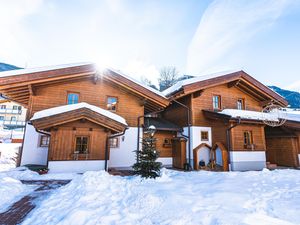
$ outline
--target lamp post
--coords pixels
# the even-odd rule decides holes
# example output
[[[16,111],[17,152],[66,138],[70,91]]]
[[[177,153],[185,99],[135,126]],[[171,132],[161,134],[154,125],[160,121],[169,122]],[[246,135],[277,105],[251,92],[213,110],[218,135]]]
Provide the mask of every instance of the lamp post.
[[[149,136],[153,137],[156,131],[156,127],[154,125],[150,125],[147,130],[147,132],[151,135]]]

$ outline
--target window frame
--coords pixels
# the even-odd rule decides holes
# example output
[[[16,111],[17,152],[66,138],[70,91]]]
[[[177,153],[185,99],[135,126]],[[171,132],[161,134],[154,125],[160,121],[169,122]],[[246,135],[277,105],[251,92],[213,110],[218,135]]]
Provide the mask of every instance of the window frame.
[[[17,121],[17,117],[15,116],[11,116],[10,121],[16,121]],[[14,120],[13,119],[14,117]]]
[[[237,109],[240,110],[245,110],[246,109],[245,104],[245,99],[243,98],[238,98],[236,104],[237,102]],[[239,107],[239,101],[241,101],[241,109],[239,109],[238,105]]]
[[[18,106],[17,105],[13,105],[12,110],[18,110]]]
[[[5,119],[5,117],[4,116],[0,116],[0,121],[4,121]],[[1,120],[1,118],[2,118],[2,119]]]
[[[110,111],[115,112],[118,110],[118,105],[119,101],[118,97],[114,96],[106,96],[106,110]],[[108,104],[108,99],[110,98],[115,98],[116,100],[116,102],[115,109],[109,109]]]
[[[221,95],[215,94],[212,96],[212,100],[213,110],[221,110],[222,105],[221,102]],[[218,108],[215,108],[215,97],[217,97],[218,101]]]
[[[119,137],[114,137],[116,138],[110,138],[109,141],[109,147],[112,148],[119,148],[120,144],[120,142]],[[116,145],[112,145],[112,140],[117,140],[116,143]]]
[[[243,133],[243,141],[244,149],[251,149],[254,143],[253,138],[253,134],[252,130],[244,130]],[[249,143],[246,143],[246,139],[247,138],[247,140],[249,140]],[[249,134],[249,136],[247,137],[246,136],[246,134]]]
[[[201,141],[209,141],[209,132],[207,131],[201,131],[200,135],[201,139]],[[202,136],[205,132],[207,136],[207,138],[203,138],[203,136]]]
[[[67,90],[66,101],[67,105],[75,104],[80,103],[80,92],[68,91]],[[78,95],[78,102],[77,103],[73,103],[69,104],[69,96],[70,94],[74,94]]]
[[[79,154],[89,154],[90,152],[90,136],[88,135],[76,135],[74,139],[74,153]],[[77,138],[83,138],[86,137],[87,139],[87,145],[86,143],[87,148],[87,152],[85,152],[77,151]]]
[[[46,135],[40,135],[39,142],[39,147],[49,147],[50,143],[50,136]],[[47,144],[43,144],[42,141],[43,143],[43,138],[47,137],[45,138],[47,138],[47,142],[46,140]]]
[[[6,109],[6,105],[2,105],[1,104],[0,109]]]

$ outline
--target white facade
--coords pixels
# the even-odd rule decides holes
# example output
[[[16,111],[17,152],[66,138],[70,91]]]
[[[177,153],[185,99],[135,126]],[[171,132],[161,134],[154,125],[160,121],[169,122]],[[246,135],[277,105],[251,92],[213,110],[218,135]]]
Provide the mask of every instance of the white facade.
[[[48,166],[50,174],[51,173],[67,172],[82,173],[89,171],[93,171],[104,170],[105,165],[105,161],[103,160],[75,160],[73,161],[49,161]]]
[[[204,127],[196,126],[192,126],[190,127],[191,151],[190,153],[191,157],[190,164],[193,168],[193,149],[200,145],[200,144],[205,143],[209,145],[210,147],[212,144],[212,134],[211,127]],[[202,151],[199,151],[199,160],[203,159],[207,164],[208,161],[207,154],[210,154],[209,153],[208,149],[204,147],[205,148],[203,152]],[[202,141],[201,138],[201,131],[205,131],[208,132],[208,141]],[[184,127],[184,131],[183,134],[187,136],[188,134],[188,127]],[[188,142],[187,140],[186,149],[186,154],[187,160],[188,158],[188,150],[189,152],[188,146]]]
[[[266,167],[266,155],[265,151],[231,151],[230,154],[230,162],[231,170],[234,171],[240,171],[257,170],[261,170]]]
[[[47,165],[48,149],[47,147],[39,147],[40,140],[41,134],[38,133],[33,126],[27,123],[26,125],[24,139],[21,162],[21,166],[23,165],[30,164]]]
[[[137,136],[138,128],[136,127],[131,127],[126,131],[124,136],[118,137],[119,139],[119,147],[117,148],[110,148],[110,155],[108,163],[108,167],[112,167],[127,168],[132,166],[136,161],[136,153],[134,152],[137,148]],[[140,129],[140,135],[142,135],[142,129]]]

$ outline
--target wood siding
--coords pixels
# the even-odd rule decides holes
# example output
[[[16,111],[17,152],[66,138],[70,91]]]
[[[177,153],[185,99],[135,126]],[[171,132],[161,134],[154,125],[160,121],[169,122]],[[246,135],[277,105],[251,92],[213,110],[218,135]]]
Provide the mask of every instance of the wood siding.
[[[97,125],[87,121],[85,123],[79,122],[74,122],[63,125],[51,130],[51,134],[49,156],[49,160],[74,160],[74,156],[73,154],[75,150],[75,140],[76,136],[89,136],[89,151],[88,160],[105,160],[105,152],[106,140],[108,133],[101,127]],[[84,156],[78,159],[87,160]]]
[[[244,131],[251,131],[252,133],[253,139],[253,143],[256,147],[252,150],[255,151],[265,151],[266,149],[265,136],[264,129],[264,125],[247,125],[241,124],[231,130],[232,149],[233,151],[235,150],[239,151],[244,150],[248,151],[252,149],[245,149],[244,146]]]
[[[144,108],[141,103],[141,99],[138,97],[128,92],[123,89],[112,84],[106,81],[99,81],[95,84],[90,80],[87,79],[83,80],[77,81],[46,86],[36,87],[35,96],[32,96],[31,99],[29,111],[29,117],[32,117],[33,113],[42,110],[58,106],[65,105],[67,101],[67,92],[75,92],[80,94],[79,98],[79,102],[84,102],[106,109],[106,104],[107,96],[114,96],[118,98],[118,102],[117,111],[113,112],[125,118],[129,126],[133,127],[137,127],[137,117],[144,114]]]
[[[176,138],[176,134],[173,133],[175,132],[165,131],[158,131],[155,133],[156,143],[156,147],[160,154],[160,157],[172,157],[172,145],[171,141],[175,136]],[[168,146],[164,145],[164,141],[167,137],[170,141],[170,145]]]
[[[166,109],[163,113],[163,117],[168,120],[178,125],[179,126],[183,127],[187,126],[187,109],[175,102],[173,102],[170,106],[166,108]],[[178,101],[185,105],[186,105],[191,108],[191,96],[189,95],[182,98],[183,99],[178,99]]]
[[[205,118],[203,114],[202,109],[209,110],[213,110],[213,95],[217,95],[221,96],[221,109],[237,109],[237,99],[244,99],[245,103],[245,110],[260,111],[262,109],[258,101],[249,95],[246,94],[235,87],[228,88],[227,84],[217,86],[213,87],[203,90],[200,96],[195,98],[191,97],[192,103],[191,101],[192,109],[192,122],[193,126],[210,126],[210,122]]]
[[[272,137],[266,139],[267,147],[267,161],[271,163],[275,163],[280,166],[288,166],[295,167],[299,166],[298,158],[299,144],[297,138],[293,137]]]

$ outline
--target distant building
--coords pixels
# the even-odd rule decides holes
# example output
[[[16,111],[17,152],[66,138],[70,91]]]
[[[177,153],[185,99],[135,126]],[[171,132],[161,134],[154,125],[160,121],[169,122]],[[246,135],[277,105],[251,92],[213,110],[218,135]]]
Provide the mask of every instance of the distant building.
[[[10,140],[13,142],[22,142],[24,130],[25,129],[26,109],[22,106],[17,103],[1,98],[0,99],[0,140],[1,142]]]

